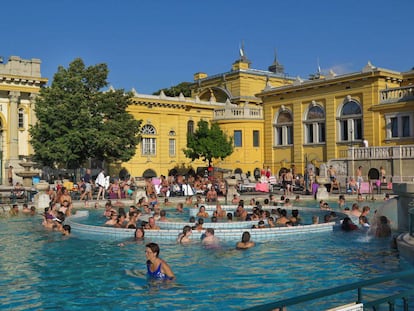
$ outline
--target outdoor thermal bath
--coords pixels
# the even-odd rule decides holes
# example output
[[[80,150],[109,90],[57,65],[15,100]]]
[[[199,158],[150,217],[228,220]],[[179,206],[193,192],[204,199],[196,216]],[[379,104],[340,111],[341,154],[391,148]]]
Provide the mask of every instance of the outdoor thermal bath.
[[[174,240],[150,237],[147,230],[144,241],[136,241],[130,236],[121,239],[124,246],[120,246],[120,240],[102,235],[98,238],[77,233],[75,227],[70,237],[63,237],[61,233],[47,231],[41,226],[42,216],[0,217],[2,256],[0,270],[0,302],[3,308],[19,310],[59,309],[66,310],[209,310],[238,310],[311,292],[412,268],[390,245],[390,239],[377,239],[361,231],[347,232],[332,229],[315,234],[288,235],[276,240],[267,239],[257,240],[255,246],[247,250],[235,250],[236,239],[222,239],[218,248],[206,248],[199,241],[197,236],[193,234],[194,243],[186,245],[176,244]],[[160,245],[160,256],[168,262],[177,278],[175,282],[163,283],[146,280],[145,244],[154,241]],[[308,304],[289,308],[289,310],[320,310],[354,301],[354,296],[350,293],[331,297]],[[388,283],[386,288],[366,289],[366,294],[374,297],[393,289],[412,288],[412,284],[401,281]],[[95,226],[103,223],[102,208],[95,211],[89,210],[89,219],[78,223],[87,226]],[[166,216],[182,221],[173,211],[175,207],[168,207]],[[314,201],[301,203],[303,208],[316,206]]]

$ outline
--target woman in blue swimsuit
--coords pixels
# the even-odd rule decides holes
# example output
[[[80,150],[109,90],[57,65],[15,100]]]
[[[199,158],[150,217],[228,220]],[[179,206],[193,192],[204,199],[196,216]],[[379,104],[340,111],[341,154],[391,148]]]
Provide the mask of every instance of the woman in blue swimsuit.
[[[150,243],[146,245],[147,270],[147,274],[149,278],[161,280],[174,280],[175,276],[168,264],[165,261],[158,257],[160,250],[158,244],[154,243]]]

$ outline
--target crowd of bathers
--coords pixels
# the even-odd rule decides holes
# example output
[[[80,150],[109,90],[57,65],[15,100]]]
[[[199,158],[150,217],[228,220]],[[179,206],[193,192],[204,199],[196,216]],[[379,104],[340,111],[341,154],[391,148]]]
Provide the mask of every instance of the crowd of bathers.
[[[65,235],[69,235],[71,231],[71,226],[64,223],[66,216],[63,210],[68,210],[64,205],[58,208],[56,203],[51,202],[48,207],[44,208],[44,210],[41,214],[43,219],[42,218],[42,223],[43,227],[49,230],[58,231]],[[18,204],[13,204],[10,208],[7,214],[5,214],[5,210],[3,207],[3,215],[7,215],[11,217],[14,217],[22,215],[33,216],[37,216],[40,214],[34,205],[30,206],[26,203],[23,203],[20,209]]]

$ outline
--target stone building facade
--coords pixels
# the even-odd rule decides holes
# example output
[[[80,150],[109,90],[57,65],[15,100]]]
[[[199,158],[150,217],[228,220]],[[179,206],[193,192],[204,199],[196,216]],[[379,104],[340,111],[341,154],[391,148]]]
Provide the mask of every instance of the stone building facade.
[[[24,170],[19,164],[22,159],[33,154],[33,150],[29,142],[29,127],[37,121],[34,112],[34,101],[39,92],[40,88],[47,84],[47,79],[42,77],[40,69],[41,61],[37,59],[26,60],[16,56],[11,56],[6,63],[2,57],[0,64],[0,179],[3,184],[7,184],[7,171],[9,166],[14,166],[13,173]]]

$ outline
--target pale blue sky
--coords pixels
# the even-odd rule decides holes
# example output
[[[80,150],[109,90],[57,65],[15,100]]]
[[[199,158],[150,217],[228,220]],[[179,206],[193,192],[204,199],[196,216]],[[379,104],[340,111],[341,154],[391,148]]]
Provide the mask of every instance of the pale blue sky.
[[[358,72],[370,60],[375,66],[400,71],[407,71],[414,67],[413,13],[414,0],[376,0],[318,1],[292,0],[288,1],[266,0],[157,1],[121,0],[114,1],[104,0],[22,0],[2,2],[0,6],[0,26],[2,30],[0,54],[7,60],[12,54],[26,59],[37,58],[42,59],[42,75],[51,80],[59,65],[67,66],[76,57],[82,58],[87,65],[107,63],[110,71],[108,82],[115,87],[129,90],[134,87],[139,93],[149,93],[185,81],[193,81],[193,74],[200,71],[211,75],[228,71],[238,56],[239,47],[242,40],[253,68],[266,70],[273,61],[275,48],[288,76],[307,78],[309,74],[316,72],[318,59],[323,72],[332,69],[338,73]]]

